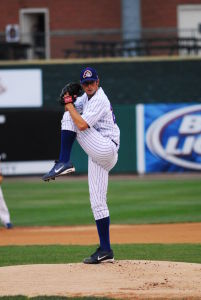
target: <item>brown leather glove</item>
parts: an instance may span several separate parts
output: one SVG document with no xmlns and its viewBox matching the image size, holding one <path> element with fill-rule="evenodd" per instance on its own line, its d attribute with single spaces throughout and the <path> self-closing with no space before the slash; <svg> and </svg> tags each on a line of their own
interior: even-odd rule
<svg viewBox="0 0 201 300">
<path fill-rule="evenodd" d="M 76 101 L 77 97 L 81 96 L 83 92 L 82 88 L 80 84 L 75 82 L 70 82 L 62 89 L 59 100 L 59 103 L 63 105 L 70 103 L 74 103 Z M 69 95 L 66 95 L 67 94 Z"/>
</svg>

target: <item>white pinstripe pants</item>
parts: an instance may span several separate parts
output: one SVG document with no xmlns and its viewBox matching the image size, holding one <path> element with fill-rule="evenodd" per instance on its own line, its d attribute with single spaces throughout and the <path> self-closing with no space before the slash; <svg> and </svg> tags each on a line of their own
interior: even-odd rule
<svg viewBox="0 0 201 300">
<path fill-rule="evenodd" d="M 77 127 L 74 123 L 69 113 L 70 112 L 65 112 L 62 119 L 61 124 L 61 129 L 73 131 L 77 133 L 76 137 L 78 142 L 83 149 L 88 155 L 88 180 L 90 197 L 90 201 L 92 210 L 95 220 L 101 219 L 109 216 L 109 212 L 107 204 L 107 199 L 108 177 L 109 172 L 115 165 L 117 161 L 118 157 L 118 150 L 116 145 L 108 138 L 103 137 L 99 132 L 92 127 L 87 129 L 83 131 L 79 131 Z"/>
<path fill-rule="evenodd" d="M 10 215 L 8 209 L 6 205 L 2 191 L 1 186 L 0 187 L 0 221 L 5 225 L 6 223 L 10 223 Z"/>
</svg>

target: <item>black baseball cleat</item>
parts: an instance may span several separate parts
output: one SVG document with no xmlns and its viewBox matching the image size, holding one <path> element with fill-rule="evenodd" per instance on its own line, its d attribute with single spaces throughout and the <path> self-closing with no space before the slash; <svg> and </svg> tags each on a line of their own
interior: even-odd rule
<svg viewBox="0 0 201 300">
<path fill-rule="evenodd" d="M 6 223 L 5 226 L 6 229 L 12 229 L 13 228 L 13 224 L 9 222 L 10 223 Z"/>
<path fill-rule="evenodd" d="M 13 228 L 13 224 L 10 222 L 4 222 L 4 220 L 1 220 L 3 226 L 7 229 L 12 229 Z"/>
<path fill-rule="evenodd" d="M 109 251 L 105 251 L 103 250 L 99 247 L 96 251 L 96 252 L 92 254 L 89 258 L 85 258 L 83 261 L 83 263 L 88 264 L 96 264 L 109 262 L 113 263 L 114 261 L 114 255 L 112 249 Z"/>
<path fill-rule="evenodd" d="M 57 162 L 56 160 L 54 167 L 46 174 L 41 178 L 45 181 L 49 181 L 50 179 L 55 180 L 55 176 L 56 177 L 70 173 L 75 172 L 75 168 L 74 167 L 70 161 L 66 163 L 62 162 Z"/>
</svg>

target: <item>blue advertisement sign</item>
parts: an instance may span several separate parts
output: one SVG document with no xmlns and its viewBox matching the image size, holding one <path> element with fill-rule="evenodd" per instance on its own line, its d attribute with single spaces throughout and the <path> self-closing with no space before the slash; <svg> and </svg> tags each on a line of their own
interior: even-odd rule
<svg viewBox="0 0 201 300">
<path fill-rule="evenodd" d="M 139 118 L 142 122 L 137 125 L 143 126 L 144 137 L 143 146 L 143 151 L 142 151 L 138 151 L 139 155 L 143 152 L 143 164 L 141 156 L 141 173 L 162 172 L 174 172 L 197 171 L 201 171 L 201 104 L 195 104 L 191 105 L 187 104 L 149 104 L 147 105 L 143 105 L 143 110 L 141 108 L 141 113 L 143 112 L 143 117 Z"/>
</svg>

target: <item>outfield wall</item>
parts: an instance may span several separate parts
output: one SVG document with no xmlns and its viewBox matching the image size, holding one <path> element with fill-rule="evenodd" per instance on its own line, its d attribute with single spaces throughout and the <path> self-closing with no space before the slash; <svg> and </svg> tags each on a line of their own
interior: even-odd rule
<svg viewBox="0 0 201 300">
<path fill-rule="evenodd" d="M 139 146 L 146 132 L 137 130 L 138 122 L 136 127 L 136 104 L 143 103 L 158 106 L 160 102 L 164 104 L 173 103 L 190 103 L 199 104 L 201 100 L 201 87 L 200 83 L 201 73 L 201 59 L 195 58 L 144 58 L 99 60 L 71 61 L 52 61 L 18 62 L 0 63 L 0 152 L 4 174 L 10 175 L 19 174 L 40 174 L 47 172 L 59 155 L 60 135 L 60 121 L 64 109 L 56 101 L 63 86 L 69 81 L 77 80 L 81 69 L 89 64 L 97 69 L 101 80 L 101 84 L 111 100 L 116 118 L 121 131 L 121 142 L 118 163 L 112 171 L 114 173 L 135 173 L 154 172 L 147 168 L 142 169 L 142 163 L 145 159 Z M 87 173 L 87 157 L 76 143 L 73 149 L 72 159 L 78 173 Z M 24 80 L 18 80 L 17 85 L 15 78 L 23 76 Z M 199 142 L 196 142 L 196 148 L 199 156 Z M 171 169 L 165 168 L 160 170 L 156 171 L 166 172 Z M 36 92 L 37 97 L 28 97 Z M 8 93 L 17 97 L 8 97 Z M 138 132 L 138 139 L 135 138 Z M 28 161 L 28 167 L 25 166 Z"/>
<path fill-rule="evenodd" d="M 5 175 L 9 175 L 38 174 L 47 172 L 53 164 L 55 159 L 59 158 L 60 136 L 60 122 L 63 112 L 59 110 L 43 109 L 1 109 L 0 114 L 0 129 L 1 143 L 0 152 L 2 159 L 1 166 Z M 119 160 L 112 173 L 136 173 L 136 130 L 135 109 L 135 105 L 115 105 L 114 110 L 117 122 L 121 129 L 121 144 L 119 154 Z M 73 146 L 72 159 L 78 173 L 86 173 L 88 163 L 87 156 L 77 143 Z"/>
<path fill-rule="evenodd" d="M 4 63 L 0 62 L 0 78 L 2 70 L 16 70 L 39 69 L 42 71 L 43 94 L 43 106 L 48 107 L 55 108 L 55 102 L 61 89 L 67 82 L 79 80 L 80 69 L 89 65 L 95 67 L 98 71 L 101 83 L 112 104 L 156 103 L 183 102 L 197 102 L 201 101 L 201 87 L 200 83 L 201 73 L 201 58 L 197 57 L 157 57 L 120 59 L 116 58 L 112 59 L 80 60 L 68 60 L 21 62 L 16 63 L 12 62 L 8 63 Z"/>
<path fill-rule="evenodd" d="M 161 104 L 115 105 L 114 110 L 118 124 L 121 130 L 121 140 L 118 163 L 112 171 L 112 173 L 141 173 L 178 172 L 201 171 L 201 104 L 190 104 L 184 103 L 176 104 Z M 37 174 L 44 173 L 53 165 L 55 159 L 58 159 L 60 143 L 60 122 L 63 112 L 49 109 L 44 110 L 40 109 L 31 110 L 27 109 L 22 110 L 7 110 L 3 109 L 0 115 L 0 126 L 1 146 L 2 166 L 4 174 L 9 175 Z M 71 159 L 76 168 L 77 173 L 87 173 L 87 156 L 81 148 L 76 142 L 73 148 Z"/>
</svg>

